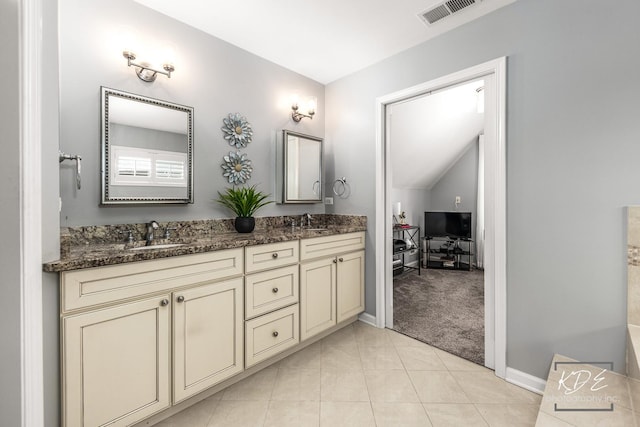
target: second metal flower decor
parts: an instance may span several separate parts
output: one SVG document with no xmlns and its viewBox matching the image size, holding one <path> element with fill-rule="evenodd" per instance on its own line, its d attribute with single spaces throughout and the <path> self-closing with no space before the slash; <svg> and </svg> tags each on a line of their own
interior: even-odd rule
<svg viewBox="0 0 640 427">
<path fill-rule="evenodd" d="M 227 179 L 229 183 L 234 185 L 239 184 L 243 184 L 251 178 L 252 170 L 251 161 L 247 159 L 247 155 L 239 152 L 229 152 L 229 155 L 223 156 L 224 161 L 221 166 L 223 170 L 223 176 Z"/>
<path fill-rule="evenodd" d="M 253 131 L 251 126 L 246 119 L 238 113 L 233 114 L 229 114 L 228 117 L 223 119 L 224 126 L 221 128 L 224 133 L 224 139 L 228 141 L 229 144 L 239 149 L 245 147 L 252 139 Z"/>
</svg>

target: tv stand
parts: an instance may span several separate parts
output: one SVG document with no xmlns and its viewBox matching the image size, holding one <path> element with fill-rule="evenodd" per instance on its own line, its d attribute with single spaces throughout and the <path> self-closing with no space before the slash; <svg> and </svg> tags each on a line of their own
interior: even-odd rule
<svg viewBox="0 0 640 427">
<path fill-rule="evenodd" d="M 426 248 L 423 263 L 425 268 L 433 268 L 471 271 L 473 251 L 473 240 L 469 239 L 455 239 L 432 237 L 425 237 L 424 239 Z"/>
</svg>

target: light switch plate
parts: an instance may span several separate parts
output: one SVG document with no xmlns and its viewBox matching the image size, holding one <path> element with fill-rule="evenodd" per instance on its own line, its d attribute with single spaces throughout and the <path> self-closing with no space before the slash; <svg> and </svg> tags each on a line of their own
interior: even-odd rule
<svg viewBox="0 0 640 427">
<path fill-rule="evenodd" d="M 334 200 L 333 197 L 325 197 L 324 202 L 325 205 L 333 205 Z"/>
</svg>

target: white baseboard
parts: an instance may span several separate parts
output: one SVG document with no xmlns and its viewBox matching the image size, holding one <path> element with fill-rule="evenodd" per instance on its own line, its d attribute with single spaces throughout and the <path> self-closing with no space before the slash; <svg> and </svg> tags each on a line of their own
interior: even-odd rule
<svg viewBox="0 0 640 427">
<path fill-rule="evenodd" d="M 359 315 L 358 319 L 364 323 L 368 324 L 372 326 L 377 327 L 376 322 L 377 321 L 376 317 L 368 313 L 363 313 Z"/>
<path fill-rule="evenodd" d="M 528 390 L 535 393 L 542 395 L 546 386 L 546 380 L 539 378 L 513 368 L 507 367 L 506 372 L 505 380 L 508 382 Z"/>
</svg>

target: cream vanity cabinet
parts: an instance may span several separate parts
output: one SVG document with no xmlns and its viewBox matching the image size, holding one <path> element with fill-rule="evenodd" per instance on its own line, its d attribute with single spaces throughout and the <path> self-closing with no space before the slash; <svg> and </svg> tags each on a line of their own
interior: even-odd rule
<svg viewBox="0 0 640 427">
<path fill-rule="evenodd" d="M 245 296 L 245 364 L 247 368 L 267 359 L 299 343 L 299 274 L 298 270 L 299 252 L 299 242 L 293 241 L 245 247 L 245 254 Z"/>
<path fill-rule="evenodd" d="M 242 331 L 244 294 L 243 279 L 243 249 L 231 249 L 222 251 L 71 271 L 61 272 L 61 298 L 62 400 L 63 426 L 126 426 L 141 420 L 242 371 Z"/>
<path fill-rule="evenodd" d="M 304 340 L 330 328 L 335 325 L 364 311 L 364 262 L 365 232 L 359 232 L 300 240 L 300 330 L 301 340 Z"/>
</svg>

